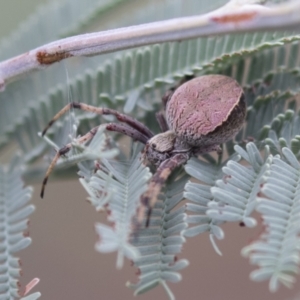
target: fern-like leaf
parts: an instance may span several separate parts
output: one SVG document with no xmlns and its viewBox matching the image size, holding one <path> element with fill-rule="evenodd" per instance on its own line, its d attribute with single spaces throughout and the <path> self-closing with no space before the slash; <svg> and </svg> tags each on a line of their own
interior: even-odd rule
<svg viewBox="0 0 300 300">
<path fill-rule="evenodd" d="M 299 272 L 300 255 L 299 250 L 300 241 L 299 237 L 300 229 L 299 217 L 300 205 L 300 165 L 298 160 L 290 149 L 283 147 L 284 162 L 279 156 L 275 156 L 272 163 L 269 176 L 266 182 L 262 188 L 262 192 L 268 198 L 259 198 L 259 204 L 257 209 L 262 215 L 265 231 L 261 236 L 259 240 L 242 249 L 242 255 L 249 257 L 251 263 L 259 266 L 259 269 L 252 272 L 250 276 L 252 280 L 259 281 L 270 279 L 269 285 L 270 291 L 275 291 L 279 288 L 280 283 L 290 288 L 295 280 L 294 276 Z"/>
<path fill-rule="evenodd" d="M 97 210 L 104 209 L 109 211 L 109 215 L 108 220 L 114 223 L 113 228 L 103 224 L 96 224 L 96 230 L 101 240 L 96 244 L 96 250 L 100 252 L 109 252 L 118 251 L 117 268 L 123 267 L 123 256 L 133 260 L 137 259 L 139 253 L 130 243 L 130 237 L 134 228 L 134 220 L 140 201 L 140 196 L 146 191 L 148 182 L 151 176 L 149 169 L 143 165 L 140 152 L 136 151 L 131 160 L 128 164 L 109 161 L 103 158 L 100 163 L 100 168 L 94 176 L 81 178 L 80 181 L 88 192 L 90 196 L 91 203 L 95 206 Z M 81 171 L 80 175 L 84 174 Z"/>
<path fill-rule="evenodd" d="M 183 231 L 184 236 L 188 237 L 192 237 L 205 232 L 209 232 L 212 244 L 216 252 L 220 255 L 222 255 L 213 238 L 224 239 L 224 231 L 218 226 L 224 222 L 210 217 L 206 214 L 210 202 L 214 200 L 214 197 L 210 190 L 214 186 L 217 179 L 222 178 L 223 174 L 222 169 L 222 165 L 208 163 L 192 157 L 185 166 L 185 171 L 194 178 L 202 182 L 200 183 L 192 182 L 190 181 L 186 184 L 185 189 L 184 197 L 191 201 L 193 203 L 187 203 L 186 208 L 189 213 L 187 220 L 188 223 L 194 225 Z"/>
<path fill-rule="evenodd" d="M 217 180 L 215 186 L 210 189 L 215 199 L 208 204 L 209 210 L 206 212 L 209 217 L 222 221 L 239 221 L 244 225 L 248 227 L 254 227 L 256 224 L 256 220 L 250 216 L 254 210 L 257 204 L 256 198 L 258 193 L 260 192 L 260 187 L 263 182 L 272 162 L 272 158 L 267 147 L 265 149 L 265 158 L 261 157 L 260 153 L 254 143 L 248 143 L 246 146 L 247 151 L 237 145 L 235 147 L 236 152 L 245 160 L 251 165 L 249 166 L 244 166 L 231 160 L 227 163 L 226 167 L 222 169 L 225 175 L 225 178 L 221 180 Z"/>
<path fill-rule="evenodd" d="M 295 97 L 296 97 L 300 90 L 299 77 L 299 70 L 282 70 L 275 73 L 270 73 L 265 75 L 262 81 L 251 86 L 245 88 L 246 100 L 248 105 L 247 118 L 247 124 L 245 132 L 245 138 L 253 137 L 259 140 L 263 140 L 267 137 L 270 130 L 273 129 L 279 129 L 278 122 L 275 117 L 284 112 L 286 104 L 288 103 L 290 108 L 294 108 Z"/>
<path fill-rule="evenodd" d="M 273 119 L 270 129 L 268 133 L 268 138 L 265 139 L 265 142 L 270 146 L 272 150 L 276 153 L 282 154 L 282 148 L 287 147 L 291 149 L 299 160 L 300 155 L 299 150 L 300 152 L 300 120 L 299 111 L 296 115 L 293 110 L 288 109 L 285 112 L 278 115 Z"/>
<path fill-rule="evenodd" d="M 133 240 L 133 244 L 137 247 L 141 255 L 138 259 L 134 260 L 134 264 L 138 267 L 140 272 L 139 281 L 135 284 L 128 283 L 128 286 L 135 290 L 134 294 L 137 295 L 145 292 L 153 288 L 158 285 L 162 285 L 170 299 L 175 299 L 166 282 L 177 282 L 181 280 L 181 275 L 177 272 L 186 267 L 188 263 L 187 259 L 176 260 L 176 255 L 181 251 L 182 245 L 185 240 L 179 233 L 187 227 L 185 210 L 184 206 L 174 209 L 183 199 L 183 190 L 188 177 L 184 175 L 169 183 L 164 190 L 164 195 L 161 194 L 159 199 L 154 208 L 151 216 L 151 220 L 148 228 L 141 228 L 138 233 L 137 237 Z M 175 174 L 172 178 L 176 178 Z"/>
<path fill-rule="evenodd" d="M 34 205 L 28 205 L 32 195 L 32 187 L 26 187 L 25 189 L 21 177 L 20 159 L 15 158 L 9 166 L 0 166 L 0 234 L 1 238 L 0 253 L 1 260 L 0 265 L 0 274 L 1 278 L 0 289 L 0 299 L 15 299 L 20 298 L 18 291 L 18 280 L 20 276 L 20 265 L 19 258 L 15 257 L 15 253 L 25 248 L 31 243 L 31 239 L 23 234 L 28 230 L 28 217 L 34 210 Z"/>
<path fill-rule="evenodd" d="M 41 296 L 42 295 L 38 292 L 31 294 L 27 296 L 21 298 L 20 300 L 35 300 L 40 298 Z"/>
</svg>

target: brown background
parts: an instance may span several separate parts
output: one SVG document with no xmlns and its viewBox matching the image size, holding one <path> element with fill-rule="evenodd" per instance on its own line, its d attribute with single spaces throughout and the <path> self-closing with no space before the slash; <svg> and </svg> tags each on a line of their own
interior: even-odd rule
<svg viewBox="0 0 300 300">
<path fill-rule="evenodd" d="M 98 221 L 103 222 L 103 215 L 96 213 L 92 207 L 85 201 L 86 194 L 78 181 L 54 182 L 50 180 L 44 201 L 38 198 L 39 185 L 35 186 L 35 192 L 33 201 L 36 206 L 36 211 L 30 219 L 30 235 L 33 240 L 32 245 L 20 253 L 24 275 L 21 281 L 22 286 L 36 276 L 42 280 L 35 289 L 41 292 L 43 300 L 70 299 L 109 300 L 134 299 L 132 291 L 125 287 L 126 280 L 136 281 L 135 270 L 127 260 L 125 266 L 121 271 L 115 269 L 116 254 L 101 254 L 94 251 L 96 236 L 94 230 L 94 223 Z M 207 234 L 188 240 L 179 258 L 187 258 L 190 262 L 190 266 L 182 271 L 183 279 L 179 284 L 169 284 L 177 299 L 223 300 L 251 300 L 255 299 L 264 300 L 291 300 L 299 291 L 299 282 L 292 291 L 282 288 L 275 294 L 269 293 L 267 283 L 254 283 L 249 280 L 249 274 L 252 269 L 247 260 L 240 256 L 240 249 L 259 233 L 260 228 L 252 229 L 242 228 L 235 224 L 229 224 L 224 227 L 226 235 L 225 240 L 217 243 L 224 255 L 220 258 L 212 248 Z M 30 13 L 36 3 L 46 2 L 39 0 L 0 0 L 0 37 L 6 34 L 17 27 L 18 23 Z M 163 289 L 159 287 L 139 297 L 143 300 L 152 299 L 167 299 Z"/>
</svg>

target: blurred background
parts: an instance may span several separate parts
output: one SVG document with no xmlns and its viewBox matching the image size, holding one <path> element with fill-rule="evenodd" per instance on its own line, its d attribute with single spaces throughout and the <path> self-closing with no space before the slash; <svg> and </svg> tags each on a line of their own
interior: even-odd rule
<svg viewBox="0 0 300 300">
<path fill-rule="evenodd" d="M 87 195 L 78 180 L 64 181 L 50 180 L 44 201 L 39 198 L 39 192 L 41 180 L 34 185 L 34 193 L 33 202 L 36 207 L 36 212 L 30 217 L 30 235 L 33 240 L 32 245 L 20 253 L 23 268 L 22 287 L 34 277 L 38 277 L 42 280 L 35 289 L 41 292 L 43 300 L 58 299 L 74 299 L 105 300 L 134 299 L 133 291 L 124 286 L 127 281 L 136 282 L 136 269 L 127 261 L 123 270 L 116 270 L 116 254 L 102 254 L 95 252 L 94 247 L 97 238 L 94 229 L 94 224 L 99 221 L 104 222 L 105 216 L 96 212 L 85 200 Z M 207 233 L 187 241 L 179 258 L 187 258 L 190 262 L 190 266 L 182 271 L 183 279 L 179 284 L 169 284 L 177 299 L 225 300 L 250 300 L 254 299 L 267 300 L 293 300 L 299 292 L 299 282 L 292 291 L 282 287 L 275 295 L 269 292 L 268 283 L 255 283 L 249 280 L 249 274 L 252 269 L 247 260 L 241 257 L 240 250 L 261 232 L 261 227 L 251 230 L 236 224 L 228 224 L 223 227 L 225 232 L 225 240 L 217 242 L 223 256 L 219 256 L 214 252 Z M 0 0 L 0 38 L 7 36 L 17 29 L 39 5 L 47 0 Z M 163 289 L 159 287 L 138 298 L 143 300 L 158 299 L 167 299 Z"/>
</svg>

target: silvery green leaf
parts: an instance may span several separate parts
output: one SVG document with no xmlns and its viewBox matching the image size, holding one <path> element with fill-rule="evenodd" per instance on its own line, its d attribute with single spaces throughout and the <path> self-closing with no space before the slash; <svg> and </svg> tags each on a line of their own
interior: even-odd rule
<svg viewBox="0 0 300 300">
<path fill-rule="evenodd" d="M 271 291 L 275 291 L 279 289 L 280 284 L 291 287 L 295 280 L 295 276 L 299 271 L 300 254 L 299 249 L 300 242 L 299 237 L 299 220 L 300 204 L 299 187 L 300 169 L 298 161 L 292 151 L 286 147 L 281 150 L 285 157 L 274 157 L 270 169 L 270 175 L 262 188 L 262 192 L 267 198 L 259 198 L 257 209 L 262 215 L 265 228 L 269 228 L 261 235 L 260 240 L 256 241 L 243 249 L 242 253 L 249 258 L 252 263 L 256 264 L 259 268 L 251 273 L 251 278 L 256 281 L 269 280 L 269 287 Z"/>
<path fill-rule="evenodd" d="M 183 206 L 177 208 L 174 207 L 183 200 L 183 189 L 188 177 L 180 175 L 179 177 L 175 174 L 173 178 L 177 178 L 167 185 L 154 208 L 151 217 L 149 227 L 139 230 L 137 237 L 133 239 L 133 243 L 137 248 L 141 254 L 139 258 L 134 260 L 134 264 L 138 267 L 140 271 L 139 280 L 136 284 L 128 283 L 128 286 L 134 289 L 136 295 L 147 291 L 158 285 L 162 285 L 169 297 L 173 294 L 168 286 L 167 282 L 177 282 L 181 280 L 181 275 L 177 272 L 188 265 L 188 261 L 184 259 L 175 260 L 176 255 L 181 251 L 185 239 L 181 235 L 181 231 L 187 228 L 186 217 Z"/>
<path fill-rule="evenodd" d="M 209 203 L 207 213 L 208 216 L 217 220 L 235 222 L 240 221 L 246 226 L 254 227 L 256 223 L 254 219 L 250 217 L 257 204 L 257 194 L 261 191 L 261 186 L 265 181 L 272 162 L 272 155 L 267 155 L 263 158 L 255 144 L 250 142 L 246 146 L 246 150 L 239 146 L 235 146 L 235 149 L 239 155 L 245 159 L 250 165 L 240 165 L 236 162 L 229 161 L 223 169 L 224 175 L 223 180 L 216 180 L 216 186 L 211 188 L 211 192 L 215 199 Z M 264 150 L 269 153 L 268 146 Z"/>
<path fill-rule="evenodd" d="M 21 160 L 19 157 L 15 157 L 9 165 L 0 165 L 0 251 L 0 290 L 1 292 L 0 299 L 15 299 L 20 298 L 18 290 L 19 290 L 18 284 L 21 272 L 19 258 L 15 257 L 15 253 L 25 248 L 31 244 L 31 239 L 23 234 L 28 231 L 28 217 L 35 209 L 34 205 L 29 205 L 28 203 L 32 195 L 33 189 L 30 187 L 25 187 L 21 177 L 23 169 Z"/>
</svg>

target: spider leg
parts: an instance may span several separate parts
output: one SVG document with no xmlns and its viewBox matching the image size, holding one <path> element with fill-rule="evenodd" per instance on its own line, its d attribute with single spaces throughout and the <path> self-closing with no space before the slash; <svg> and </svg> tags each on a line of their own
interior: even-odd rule
<svg viewBox="0 0 300 300">
<path fill-rule="evenodd" d="M 169 126 L 168 125 L 163 112 L 161 111 L 156 113 L 156 118 L 162 132 L 165 132 L 169 130 Z"/>
<path fill-rule="evenodd" d="M 103 124 L 95 127 L 91 129 L 88 133 L 81 137 L 77 139 L 78 144 L 82 144 L 92 139 L 97 132 L 97 131 L 100 126 L 104 126 L 106 130 L 122 133 L 127 135 L 128 136 L 145 144 L 148 140 L 147 137 L 137 130 L 128 126 L 123 125 L 125 124 L 111 123 L 107 123 L 109 124 Z M 63 155 L 69 152 L 72 147 L 72 143 L 68 143 L 68 144 L 58 150 L 47 170 L 43 181 L 41 190 L 40 197 L 43 198 L 45 189 L 49 176 L 53 170 L 59 158 Z"/>
<path fill-rule="evenodd" d="M 53 169 L 57 162 L 60 157 L 65 154 L 69 152 L 72 147 L 72 143 L 68 143 L 67 145 L 58 150 L 56 154 L 52 160 L 47 170 L 43 181 L 41 190 L 40 195 L 41 198 L 43 198 L 45 189 L 49 176 L 53 170 Z M 80 144 L 87 142 L 87 141 L 92 139 L 96 133 L 99 127 L 100 126 L 95 126 L 97 127 L 92 128 L 88 133 L 81 137 L 77 139 L 77 142 Z"/>
<path fill-rule="evenodd" d="M 138 215 L 138 220 L 141 224 L 145 214 L 145 210 L 148 209 L 147 215 L 146 226 L 147 227 L 149 226 L 150 218 L 152 210 L 157 200 L 157 198 L 164 184 L 174 169 L 179 166 L 185 163 L 191 156 L 187 153 L 179 153 L 161 163 L 156 172 L 153 176 L 150 182 L 147 190 L 141 197 L 141 201 L 142 205 L 140 208 Z"/>
<path fill-rule="evenodd" d="M 121 133 L 130 137 L 136 141 L 139 141 L 145 145 L 148 140 L 148 139 L 145 135 L 138 131 L 133 128 L 130 127 L 123 124 L 115 123 L 110 123 L 106 125 L 106 130 L 111 131 L 117 132 Z"/>
<path fill-rule="evenodd" d="M 112 109 L 106 108 L 97 107 L 86 104 L 84 103 L 72 102 L 68 104 L 58 112 L 48 124 L 44 130 L 43 129 L 42 135 L 44 135 L 54 122 L 72 108 L 78 109 L 94 113 L 101 115 L 114 115 L 119 121 L 127 124 L 138 131 L 145 135 L 148 139 L 154 136 L 154 134 L 143 124 L 137 120 L 131 117 Z"/>
</svg>

